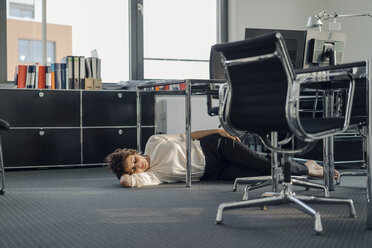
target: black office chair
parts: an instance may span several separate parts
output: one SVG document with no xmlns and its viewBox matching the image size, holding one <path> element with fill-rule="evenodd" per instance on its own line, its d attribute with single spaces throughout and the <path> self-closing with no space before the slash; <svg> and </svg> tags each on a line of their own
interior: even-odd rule
<svg viewBox="0 0 372 248">
<path fill-rule="evenodd" d="M 306 205 L 303 201 L 308 201 L 322 203 L 345 204 L 350 206 L 350 215 L 354 218 L 356 214 L 352 199 L 343 199 L 296 195 L 292 192 L 291 171 L 289 162 L 293 155 L 309 150 L 317 140 L 345 131 L 348 127 L 350 116 L 349 106 L 347 114 L 344 119 L 338 118 L 318 119 L 314 118 L 299 119 L 299 96 L 301 83 L 309 83 L 309 78 L 303 78 L 297 79 L 292 67 L 284 41 L 280 33 L 274 33 L 247 40 L 217 45 L 214 49 L 223 55 L 225 74 L 228 80 L 227 87 L 227 93 L 225 99 L 220 106 L 222 115 L 220 117 L 222 126 L 230 133 L 234 135 L 245 133 L 255 133 L 262 141 L 265 147 L 283 156 L 283 171 L 284 179 L 280 193 L 273 192 L 264 194 L 264 198 L 230 203 L 222 203 L 218 208 L 216 219 L 217 224 L 222 223 L 222 216 L 225 209 L 262 206 L 286 203 L 292 203 L 302 211 L 314 217 L 315 221 L 315 233 L 319 234 L 323 231 L 319 212 Z M 304 147 L 286 150 L 277 148 L 268 137 L 269 134 L 290 133 L 307 142 Z M 343 76 L 349 80 L 349 89 L 348 106 L 351 103 L 355 84 L 353 79 L 347 74 Z M 274 138 L 278 135 L 270 135 Z"/>
<path fill-rule="evenodd" d="M 0 195 L 2 195 L 4 194 L 5 180 L 5 176 L 4 163 L 2 151 L 1 140 L 1 135 L 0 137 L 0 172 L 2 175 L 2 181 L 0 191 Z M 0 130 L 9 130 L 9 123 L 1 119 L 0 120 Z"/>
<path fill-rule="evenodd" d="M 233 185 L 233 191 L 237 191 L 238 185 L 241 184 L 248 184 L 244 188 L 244 193 L 242 199 L 247 200 L 248 199 L 249 191 L 267 186 L 272 184 L 273 191 L 277 191 L 279 182 L 283 181 L 278 172 L 279 171 L 275 165 L 278 162 L 275 160 L 276 156 L 273 152 L 271 157 L 275 157 L 272 160 L 273 166 L 275 171 L 272 172 L 273 176 L 268 176 L 246 177 L 236 178 Z M 209 65 L 210 79 L 222 79 L 226 80 L 225 72 L 222 63 L 222 58 L 221 53 L 216 51 L 215 48 L 218 44 L 211 46 Z M 327 187 L 321 184 L 314 184 L 316 183 L 307 182 L 305 177 L 293 176 L 292 179 L 294 184 L 300 186 L 306 187 L 307 189 L 311 188 L 315 188 L 323 190 L 326 197 L 330 195 Z M 219 114 L 220 106 L 213 106 L 212 103 L 213 99 L 224 99 L 224 90 L 220 90 L 220 96 L 215 96 L 211 95 L 207 96 L 207 111 L 210 116 L 215 116 Z M 278 145 L 287 144 L 291 139 L 285 135 L 278 140 Z M 211 89 L 215 89 L 214 84 L 210 84 Z"/>
<path fill-rule="evenodd" d="M 224 70 L 221 63 L 221 58 L 222 60 L 220 53 L 215 51 L 213 45 L 211 48 L 210 54 L 209 65 L 209 69 L 210 79 L 214 80 L 212 79 L 226 80 L 224 73 Z M 219 107 L 217 106 L 213 106 L 213 99 L 219 99 L 218 96 L 214 95 L 208 95 L 207 98 L 207 111 L 208 115 L 213 116 L 217 116 L 219 112 Z M 209 86 L 211 90 L 215 90 L 216 89 L 215 84 L 210 84 Z"/>
<path fill-rule="evenodd" d="M 366 89 L 367 85 L 366 84 L 365 71 L 363 76 L 356 79 L 355 95 L 352 108 L 351 115 L 351 120 L 350 122 L 359 133 L 362 137 L 363 159 L 364 163 L 361 166 L 361 170 L 357 170 L 341 172 L 336 180 L 336 184 L 340 184 L 342 177 L 347 176 L 367 176 L 366 168 L 367 164 L 366 160 L 368 155 L 367 146 L 366 141 L 367 143 L 367 111 L 366 107 L 367 99 Z"/>
</svg>

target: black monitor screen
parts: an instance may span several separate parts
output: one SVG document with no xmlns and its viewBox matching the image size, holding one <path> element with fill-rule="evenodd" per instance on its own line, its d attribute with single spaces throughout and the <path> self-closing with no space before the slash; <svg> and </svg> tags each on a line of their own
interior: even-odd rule
<svg viewBox="0 0 372 248">
<path fill-rule="evenodd" d="M 249 28 L 245 28 L 245 39 L 252 38 L 261 35 L 274 32 L 280 32 L 284 38 L 289 55 L 294 69 L 303 69 L 304 54 L 306 37 L 306 31 L 302 30 L 292 30 L 270 29 L 263 29 Z"/>
</svg>

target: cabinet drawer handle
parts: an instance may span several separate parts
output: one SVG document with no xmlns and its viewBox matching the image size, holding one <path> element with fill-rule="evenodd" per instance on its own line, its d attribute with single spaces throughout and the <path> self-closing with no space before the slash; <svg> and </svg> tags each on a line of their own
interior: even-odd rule
<svg viewBox="0 0 372 248">
<path fill-rule="evenodd" d="M 42 91 L 40 91 L 38 95 L 39 95 L 40 98 L 44 97 L 44 92 Z"/>
<path fill-rule="evenodd" d="M 123 130 L 121 129 L 118 130 L 118 135 L 122 135 L 123 134 Z"/>
<path fill-rule="evenodd" d="M 122 93 L 118 93 L 117 96 L 120 100 L 123 96 L 123 94 Z"/>
<path fill-rule="evenodd" d="M 44 136 L 45 133 L 44 130 L 40 130 L 39 132 L 39 136 Z"/>
</svg>

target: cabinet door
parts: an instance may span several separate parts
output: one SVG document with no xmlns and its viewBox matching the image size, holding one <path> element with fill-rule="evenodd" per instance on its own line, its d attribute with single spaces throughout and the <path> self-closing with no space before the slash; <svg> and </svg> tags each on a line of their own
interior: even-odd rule
<svg viewBox="0 0 372 248">
<path fill-rule="evenodd" d="M 136 92 L 132 91 L 83 91 L 83 126 L 88 126 L 92 127 L 97 126 L 137 126 L 136 96 Z M 154 95 L 148 95 L 142 99 L 143 120 L 145 125 L 154 125 Z"/>
<path fill-rule="evenodd" d="M 6 132 L 2 132 L 2 142 L 5 167 L 16 167 L 33 166 L 76 165 L 81 163 L 80 136 L 80 129 L 46 129 L 42 130 L 38 129 L 33 129 L 23 130 L 19 129 L 17 130 L 10 130 Z"/>
<path fill-rule="evenodd" d="M 155 98 L 153 94 L 143 94 L 141 97 L 141 101 L 142 109 L 141 107 L 142 113 L 142 125 L 155 125 Z"/>
<path fill-rule="evenodd" d="M 0 114 L 1 118 L 9 122 L 12 127 L 80 127 L 80 91 L 37 90 L 17 89 L 2 89 L 0 92 Z"/>
<path fill-rule="evenodd" d="M 359 161 L 363 160 L 363 142 L 362 138 L 351 138 L 342 140 L 338 140 L 336 135 L 334 142 L 334 158 L 335 162 L 344 162 L 348 161 L 351 163 L 354 161 Z M 302 154 L 296 157 L 307 159 L 323 160 L 323 144 L 322 140 L 319 140 L 313 149 L 308 152 Z M 336 163 L 336 167 L 338 166 Z"/>
<path fill-rule="evenodd" d="M 88 164 L 103 163 L 104 159 L 108 154 L 113 152 L 116 148 L 128 148 L 137 149 L 137 132 L 136 128 L 90 128 L 88 129 L 84 129 L 83 134 L 83 158 L 84 164 Z M 153 133 L 154 135 L 154 128 L 144 128 L 143 131 L 142 141 L 144 144 Z"/>
</svg>

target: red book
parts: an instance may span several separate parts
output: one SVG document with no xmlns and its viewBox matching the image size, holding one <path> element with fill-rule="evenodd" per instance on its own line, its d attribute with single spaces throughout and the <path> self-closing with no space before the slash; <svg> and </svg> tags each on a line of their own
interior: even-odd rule
<svg viewBox="0 0 372 248">
<path fill-rule="evenodd" d="M 46 81 L 45 66 L 39 66 L 39 71 L 38 86 L 39 89 L 45 89 L 46 87 Z"/>
<path fill-rule="evenodd" d="M 25 88 L 26 86 L 27 67 L 27 65 L 18 65 L 18 71 L 17 84 L 17 88 Z"/>
</svg>

